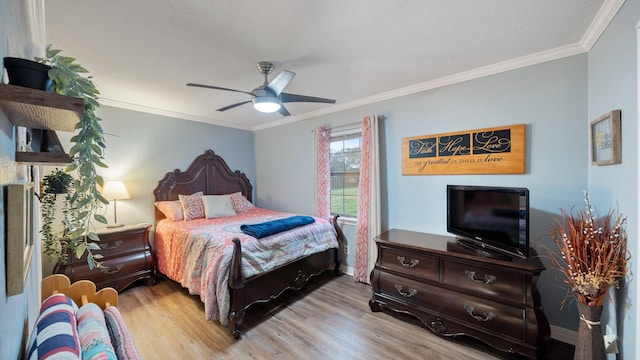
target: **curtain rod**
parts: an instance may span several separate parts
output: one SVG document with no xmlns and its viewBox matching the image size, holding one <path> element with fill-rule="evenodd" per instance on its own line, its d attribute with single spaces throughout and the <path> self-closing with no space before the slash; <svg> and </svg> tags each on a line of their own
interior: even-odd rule
<svg viewBox="0 0 640 360">
<path fill-rule="evenodd" d="M 355 123 L 351 123 L 334 127 L 329 124 L 324 124 L 321 126 L 328 127 L 332 130 L 332 133 L 339 133 L 344 131 L 349 132 L 347 131 L 353 130 L 360 129 L 358 128 L 362 125 L 361 124 L 360 122 L 353 122 Z M 378 118 L 380 120 L 386 120 L 387 117 L 383 114 L 375 114 Z M 314 132 L 314 129 L 311 131 Z"/>
<path fill-rule="evenodd" d="M 357 127 L 361 125 L 361 122 L 355 122 L 357 123 L 352 123 L 338 126 L 334 127 L 330 126 L 325 124 L 325 125 L 330 127 L 332 130 L 336 130 L 339 131 L 345 129 L 352 129 L 353 127 Z M 386 118 L 387 117 L 383 114 L 373 114 L 377 116 L 379 120 L 385 120 Z"/>
</svg>

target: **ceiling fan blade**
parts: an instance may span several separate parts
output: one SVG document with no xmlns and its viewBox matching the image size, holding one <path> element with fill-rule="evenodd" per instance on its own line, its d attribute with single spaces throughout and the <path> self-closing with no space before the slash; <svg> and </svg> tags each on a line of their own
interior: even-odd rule
<svg viewBox="0 0 640 360">
<path fill-rule="evenodd" d="M 290 114 L 286 108 L 282 105 L 278 111 L 281 115 L 285 116 L 289 116 Z"/>
<path fill-rule="evenodd" d="M 266 86 L 274 92 L 277 97 L 293 78 L 296 74 L 290 71 L 284 70 L 279 74 Z"/>
<path fill-rule="evenodd" d="M 187 86 L 199 87 L 212 89 L 237 92 L 248 94 L 253 96 L 254 94 L 247 92 L 233 89 L 215 86 L 207 85 L 192 83 L 188 83 Z"/>
<path fill-rule="evenodd" d="M 328 103 L 335 104 L 336 100 L 324 98 L 314 97 L 302 95 L 293 94 L 285 93 L 281 93 L 280 98 L 282 103 L 295 102 L 307 102 L 324 103 Z"/>
<path fill-rule="evenodd" d="M 249 103 L 252 101 L 250 100 L 248 101 L 246 101 L 237 103 L 230 105 L 218 109 L 216 110 L 222 112 L 236 107 L 244 104 Z"/>
</svg>

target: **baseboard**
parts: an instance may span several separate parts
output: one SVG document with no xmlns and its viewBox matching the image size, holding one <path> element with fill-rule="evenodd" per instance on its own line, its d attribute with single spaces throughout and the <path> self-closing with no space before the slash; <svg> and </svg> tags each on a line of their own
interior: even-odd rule
<svg viewBox="0 0 640 360">
<path fill-rule="evenodd" d="M 550 325 L 551 334 L 551 338 L 574 346 L 576 345 L 577 331 L 575 331 L 556 326 Z"/>
<path fill-rule="evenodd" d="M 342 265 L 341 266 L 340 268 L 344 275 L 345 274 L 353 277 L 354 273 L 354 268 L 352 267 L 350 267 Z"/>
</svg>

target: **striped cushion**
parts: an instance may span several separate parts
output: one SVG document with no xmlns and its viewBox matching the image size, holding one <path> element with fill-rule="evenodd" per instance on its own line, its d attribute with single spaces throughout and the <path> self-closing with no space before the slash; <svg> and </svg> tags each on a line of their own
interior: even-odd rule
<svg viewBox="0 0 640 360">
<path fill-rule="evenodd" d="M 52 359 L 80 359 L 81 349 L 76 324 L 75 314 L 78 306 L 68 297 L 62 294 L 56 294 L 46 298 L 41 307 L 39 316 L 30 337 L 27 355 L 27 360 Z"/>
<path fill-rule="evenodd" d="M 118 308 L 111 306 L 104 310 L 104 314 L 108 330 L 117 356 L 119 360 L 136 360 L 141 358 L 136 348 L 132 338 L 122 318 Z"/>
<path fill-rule="evenodd" d="M 86 303 L 76 312 L 78 332 L 82 349 L 82 359 L 97 360 L 117 360 L 106 325 L 103 310 L 97 305 L 93 303 Z"/>
</svg>

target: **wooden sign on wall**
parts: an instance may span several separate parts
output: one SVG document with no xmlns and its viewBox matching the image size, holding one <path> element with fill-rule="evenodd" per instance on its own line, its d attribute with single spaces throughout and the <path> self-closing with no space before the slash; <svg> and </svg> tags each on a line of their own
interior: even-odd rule
<svg viewBox="0 0 640 360">
<path fill-rule="evenodd" d="M 402 175 L 460 174 L 522 174 L 525 170 L 525 124 L 489 128 L 449 133 L 402 138 Z"/>
</svg>

